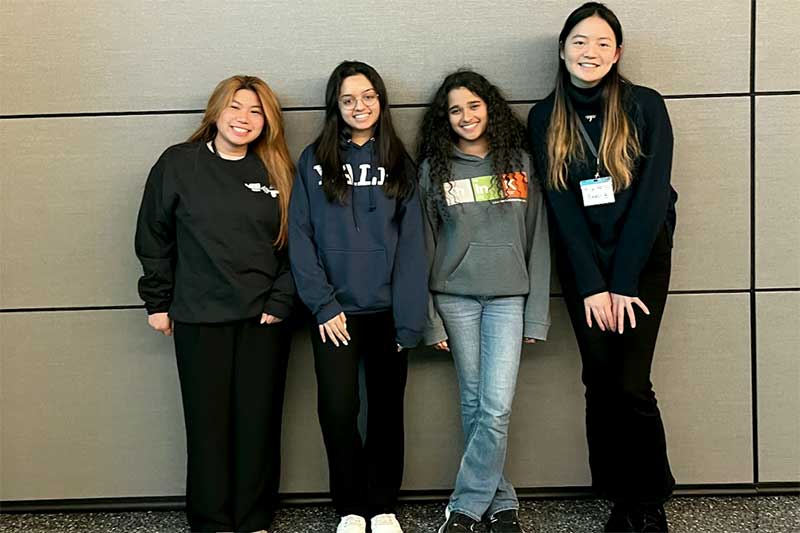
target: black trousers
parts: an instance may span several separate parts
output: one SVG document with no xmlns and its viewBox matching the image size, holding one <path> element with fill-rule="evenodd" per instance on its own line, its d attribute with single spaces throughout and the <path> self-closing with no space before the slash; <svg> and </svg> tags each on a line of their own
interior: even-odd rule
<svg viewBox="0 0 800 533">
<path fill-rule="evenodd" d="M 340 516 L 355 514 L 367 517 L 394 511 L 403 474 L 404 462 L 404 395 L 407 378 L 408 359 L 407 350 L 397 352 L 393 319 L 390 311 L 371 314 L 347 315 L 347 326 L 351 339 L 348 346 L 335 347 L 331 341 L 321 342 L 317 324 L 312 322 L 311 333 L 318 389 L 318 414 L 328 457 L 331 495 L 336 509 Z M 364 363 L 367 404 L 366 438 L 362 440 L 358 426 L 359 402 L 359 361 Z"/>
<path fill-rule="evenodd" d="M 627 321 L 623 334 L 600 330 L 595 322 L 591 329 L 586 325 L 583 300 L 575 290 L 574 275 L 563 254 L 559 259 L 559 274 L 568 310 L 582 358 L 582 379 L 586 389 L 586 427 L 593 487 L 599 495 L 616 502 L 631 504 L 657 504 L 668 499 L 675 483 L 668 461 L 664 428 L 650 378 L 654 350 L 667 296 L 671 267 L 671 247 L 665 229 L 657 239 L 640 277 L 639 297 L 651 311 L 649 317 L 635 307 L 637 326 L 634 330 Z"/>
<path fill-rule="evenodd" d="M 257 318 L 228 323 L 208 324 L 175 323 L 174 337 L 185 419 L 188 457 L 186 500 L 188 520 L 192 531 L 255 531 L 268 528 L 274 514 L 280 477 L 280 447 L 283 400 L 291 334 L 290 327 L 282 323 L 262 326 Z"/>
</svg>

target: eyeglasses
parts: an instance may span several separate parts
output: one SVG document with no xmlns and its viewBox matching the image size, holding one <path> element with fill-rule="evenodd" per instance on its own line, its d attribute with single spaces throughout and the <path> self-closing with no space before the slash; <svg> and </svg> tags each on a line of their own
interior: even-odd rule
<svg viewBox="0 0 800 533">
<path fill-rule="evenodd" d="M 359 99 L 367 107 L 373 107 L 378 101 L 379 97 L 378 93 L 371 92 L 358 97 L 347 95 L 339 98 L 339 103 L 342 108 L 346 110 L 351 110 L 355 108 Z"/>
</svg>

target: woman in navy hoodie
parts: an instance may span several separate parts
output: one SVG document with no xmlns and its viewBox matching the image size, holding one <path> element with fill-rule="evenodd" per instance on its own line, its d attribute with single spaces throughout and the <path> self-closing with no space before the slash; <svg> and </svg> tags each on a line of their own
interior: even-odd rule
<svg viewBox="0 0 800 533">
<path fill-rule="evenodd" d="M 426 318 L 427 277 L 420 203 L 415 181 L 416 170 L 392 125 L 386 88 L 379 74 L 365 63 L 346 61 L 336 67 L 328 80 L 326 92 L 326 117 L 321 134 L 301 155 L 291 201 L 289 219 L 290 260 L 299 295 L 313 315 L 312 339 L 318 388 L 318 412 L 329 461 L 330 491 L 341 520 L 336 533 L 363 533 L 370 517 L 372 533 L 402 533 L 393 513 L 402 479 L 404 454 L 403 401 L 407 372 L 407 350 L 419 343 Z M 359 411 L 359 363 L 364 362 L 368 408 L 367 433 L 363 446 L 357 423 Z"/>
</svg>

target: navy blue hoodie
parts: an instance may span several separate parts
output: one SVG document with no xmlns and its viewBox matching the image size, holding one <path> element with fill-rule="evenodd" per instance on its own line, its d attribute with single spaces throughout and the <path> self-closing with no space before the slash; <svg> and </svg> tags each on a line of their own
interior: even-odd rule
<svg viewBox="0 0 800 533">
<path fill-rule="evenodd" d="M 344 203 L 329 201 L 322 187 L 322 171 L 315 158 L 315 145 L 308 146 L 300 157 L 289 209 L 289 250 L 291 266 L 299 296 L 321 325 L 340 313 L 350 314 L 371 313 L 392 309 L 395 325 L 397 343 L 404 347 L 417 346 L 426 320 L 427 276 L 421 208 L 417 187 L 406 199 L 389 198 L 381 188 L 387 176 L 387 170 L 377 164 L 376 142 L 372 139 L 361 147 L 349 141 L 342 158 L 351 191 Z M 413 165 L 409 160 L 407 166 L 409 172 L 414 173 Z"/>
</svg>

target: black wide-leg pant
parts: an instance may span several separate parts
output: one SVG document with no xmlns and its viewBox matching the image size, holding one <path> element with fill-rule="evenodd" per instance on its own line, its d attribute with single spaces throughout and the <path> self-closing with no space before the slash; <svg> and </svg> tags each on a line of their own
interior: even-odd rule
<svg viewBox="0 0 800 533">
<path fill-rule="evenodd" d="M 186 500 L 187 516 L 192 531 L 255 531 L 268 528 L 274 514 L 280 477 L 280 447 L 282 411 L 291 332 L 287 324 L 260 325 L 258 318 L 219 324 L 175 323 L 174 337 L 185 419 L 188 457 Z"/>
<path fill-rule="evenodd" d="M 404 395 L 407 378 L 408 359 L 407 350 L 396 351 L 395 330 L 391 312 L 347 315 L 347 328 L 351 338 L 348 346 L 335 347 L 329 338 L 322 344 L 316 322 L 311 324 L 311 333 L 318 389 L 318 414 L 328 457 L 331 493 L 335 508 L 340 516 L 354 514 L 368 517 L 394 511 L 403 476 L 404 460 Z M 366 438 L 363 442 L 357 425 L 360 408 L 359 391 L 359 365 L 362 360 L 364 364 L 367 405 Z"/>
<path fill-rule="evenodd" d="M 576 292 L 573 273 L 562 254 L 559 261 L 559 274 L 565 299 L 582 358 L 582 379 L 586 389 L 586 427 L 593 487 L 599 495 L 616 502 L 632 504 L 658 504 L 669 498 L 675 483 L 668 461 L 664 428 L 650 378 L 654 350 L 667 296 L 671 267 L 671 247 L 665 229 L 657 239 L 640 277 L 639 297 L 650 310 L 649 317 L 634 305 L 637 327 L 632 329 L 627 319 L 623 334 L 601 330 L 594 321 L 591 329 L 586 324 L 583 300 Z"/>
</svg>

